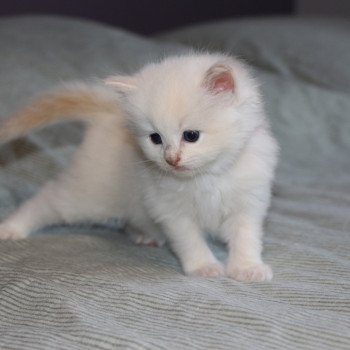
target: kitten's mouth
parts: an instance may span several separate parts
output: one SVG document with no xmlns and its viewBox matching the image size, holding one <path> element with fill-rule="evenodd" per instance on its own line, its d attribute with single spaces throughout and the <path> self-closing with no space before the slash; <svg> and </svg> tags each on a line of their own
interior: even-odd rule
<svg viewBox="0 0 350 350">
<path fill-rule="evenodd" d="M 173 169 L 174 170 L 178 172 L 188 171 L 189 169 L 183 166 L 174 166 Z"/>
<path fill-rule="evenodd" d="M 186 176 L 193 173 L 193 169 L 190 168 L 185 166 L 179 165 L 169 165 L 166 170 L 171 172 L 173 174 L 179 176 Z"/>
<path fill-rule="evenodd" d="M 192 170 L 184 166 L 171 166 L 170 169 L 174 174 L 185 174 L 191 171 Z"/>
</svg>

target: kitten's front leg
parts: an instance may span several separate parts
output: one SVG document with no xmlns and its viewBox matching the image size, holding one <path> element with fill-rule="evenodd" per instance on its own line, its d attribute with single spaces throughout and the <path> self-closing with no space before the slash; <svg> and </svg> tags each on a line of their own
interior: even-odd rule
<svg viewBox="0 0 350 350">
<path fill-rule="evenodd" d="M 261 256 L 262 248 L 262 243 L 261 241 L 263 233 L 262 228 L 262 220 L 257 220 L 256 218 L 243 215 L 234 221 L 226 223 L 225 231 L 228 242 L 229 253 L 227 262 L 226 271 L 227 276 L 231 277 L 239 281 L 250 282 L 268 281 L 272 279 L 273 275 L 271 268 L 267 265 L 263 263 Z"/>
<path fill-rule="evenodd" d="M 205 239 L 200 229 L 191 219 L 185 218 L 181 218 L 176 220 L 170 220 L 162 225 L 165 233 L 171 246 L 181 263 L 183 269 L 186 274 L 194 276 L 214 277 L 223 275 L 224 271 L 222 266 L 215 257 L 209 248 Z"/>
</svg>

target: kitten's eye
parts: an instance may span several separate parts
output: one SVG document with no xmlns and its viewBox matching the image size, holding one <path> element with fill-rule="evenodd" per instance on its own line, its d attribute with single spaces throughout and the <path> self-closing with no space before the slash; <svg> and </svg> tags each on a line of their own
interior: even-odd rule
<svg viewBox="0 0 350 350">
<path fill-rule="evenodd" d="M 151 141 L 155 144 L 162 144 L 162 140 L 160 135 L 158 133 L 154 133 L 150 135 L 150 137 Z"/>
<path fill-rule="evenodd" d="M 183 135 L 183 139 L 188 142 L 195 142 L 199 139 L 200 133 L 199 131 L 191 130 L 186 130 L 188 131 L 184 131 Z"/>
</svg>

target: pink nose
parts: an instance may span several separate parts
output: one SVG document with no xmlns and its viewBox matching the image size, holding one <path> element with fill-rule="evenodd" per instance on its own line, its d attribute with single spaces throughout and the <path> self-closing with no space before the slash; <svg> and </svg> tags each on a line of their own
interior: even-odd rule
<svg viewBox="0 0 350 350">
<path fill-rule="evenodd" d="M 180 161 L 180 157 L 177 155 L 175 158 L 171 157 L 166 157 L 165 159 L 168 164 L 175 167 L 176 166 L 178 165 Z"/>
</svg>

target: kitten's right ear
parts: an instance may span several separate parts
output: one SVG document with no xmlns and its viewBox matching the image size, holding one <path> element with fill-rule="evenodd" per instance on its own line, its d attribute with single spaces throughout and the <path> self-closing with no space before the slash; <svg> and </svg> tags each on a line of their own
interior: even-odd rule
<svg viewBox="0 0 350 350">
<path fill-rule="evenodd" d="M 138 82 L 136 78 L 131 76 L 124 76 L 118 75 L 116 76 L 111 76 L 104 79 L 104 83 L 109 86 L 115 87 L 118 90 L 124 92 L 128 92 L 137 89 L 138 85 Z"/>
</svg>

